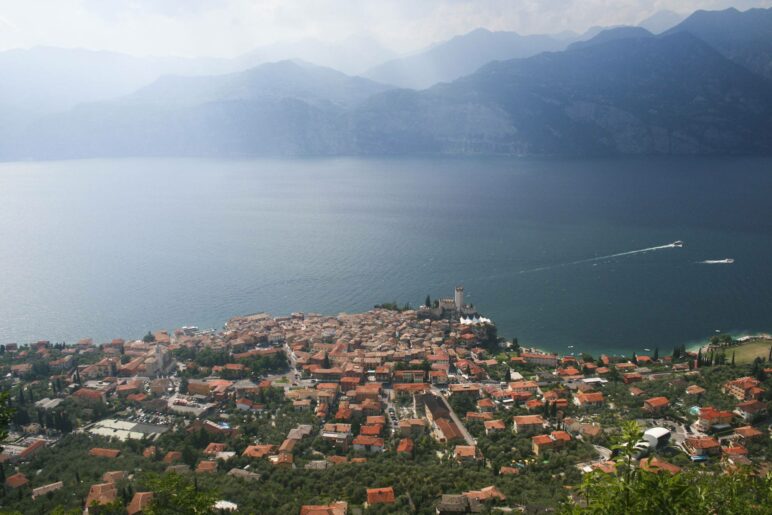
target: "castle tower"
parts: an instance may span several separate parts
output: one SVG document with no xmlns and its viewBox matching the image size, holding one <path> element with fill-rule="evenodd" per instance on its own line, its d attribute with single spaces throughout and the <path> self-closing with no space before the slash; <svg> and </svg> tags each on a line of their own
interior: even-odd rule
<svg viewBox="0 0 772 515">
<path fill-rule="evenodd" d="M 464 290 L 463 286 L 457 286 L 455 289 L 455 294 L 454 298 L 455 302 L 455 306 L 458 311 L 461 311 L 464 305 Z"/>
</svg>

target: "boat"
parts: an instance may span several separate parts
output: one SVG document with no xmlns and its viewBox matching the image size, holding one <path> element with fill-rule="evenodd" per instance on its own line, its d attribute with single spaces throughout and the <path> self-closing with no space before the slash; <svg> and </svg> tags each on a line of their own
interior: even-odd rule
<svg viewBox="0 0 772 515">
<path fill-rule="evenodd" d="M 671 244 L 672 246 L 678 248 L 682 248 L 684 245 L 683 241 L 679 240 L 677 240 Z"/>
<path fill-rule="evenodd" d="M 724 258 L 726 259 L 714 260 L 706 260 L 702 262 L 705 264 L 730 264 L 734 263 L 734 259 L 730 258 Z"/>
</svg>

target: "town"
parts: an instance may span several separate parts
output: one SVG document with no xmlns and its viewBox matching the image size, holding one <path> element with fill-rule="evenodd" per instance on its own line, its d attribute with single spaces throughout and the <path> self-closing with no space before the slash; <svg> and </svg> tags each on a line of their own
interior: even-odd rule
<svg viewBox="0 0 772 515">
<path fill-rule="evenodd" d="M 772 384 L 770 355 L 736 361 L 734 340 L 722 337 L 694 353 L 681 347 L 629 357 L 559 355 L 519 345 L 498 335 L 494 323 L 465 302 L 463 288 L 457 287 L 452 298 L 429 299 L 417 309 L 387 303 L 364 313 L 329 316 L 307 313 L 276 317 L 262 313 L 230 319 L 222 331 L 200 331 L 196 326 L 148 333 L 140 340 L 97 343 L 88 338 L 71 345 L 44 341 L 0 346 L 5 402 L 12 410 L 0 458 L 1 510 L 13 513 L 197 513 L 195 503 L 213 512 L 298 514 L 547 512 L 588 503 L 580 494 L 583 476 L 616 474 L 617 443 L 631 421 L 641 432 L 629 443 L 636 467 L 666 477 L 702 471 L 724 474 L 743 469 L 768 478 L 772 462 L 768 406 Z"/>
</svg>

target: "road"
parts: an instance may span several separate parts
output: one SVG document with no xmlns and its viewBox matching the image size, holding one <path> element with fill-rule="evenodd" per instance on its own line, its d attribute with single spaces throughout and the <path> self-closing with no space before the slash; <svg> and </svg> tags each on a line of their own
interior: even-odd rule
<svg viewBox="0 0 772 515">
<path fill-rule="evenodd" d="M 431 388 L 432 393 L 441 399 L 446 406 L 453 421 L 459 428 L 468 446 L 469 445 L 476 445 L 476 441 L 468 431 L 465 426 L 456 414 L 440 390 L 434 387 Z"/>
</svg>

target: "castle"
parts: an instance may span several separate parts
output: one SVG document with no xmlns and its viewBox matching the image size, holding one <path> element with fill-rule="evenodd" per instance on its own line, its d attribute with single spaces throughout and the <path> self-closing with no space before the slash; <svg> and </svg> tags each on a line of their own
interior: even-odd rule
<svg viewBox="0 0 772 515">
<path fill-rule="evenodd" d="M 458 320 L 463 316 L 470 317 L 477 315 L 476 309 L 473 305 L 464 303 L 464 290 L 463 286 L 456 286 L 453 298 L 443 298 L 435 301 L 433 306 L 421 306 L 418 310 L 418 315 L 428 318 L 437 319 L 443 319 L 450 318 Z"/>
</svg>

